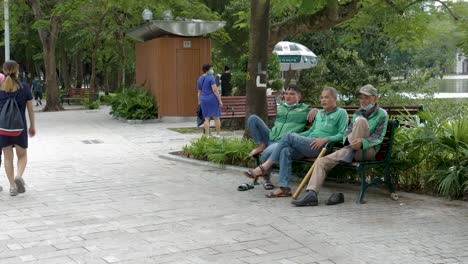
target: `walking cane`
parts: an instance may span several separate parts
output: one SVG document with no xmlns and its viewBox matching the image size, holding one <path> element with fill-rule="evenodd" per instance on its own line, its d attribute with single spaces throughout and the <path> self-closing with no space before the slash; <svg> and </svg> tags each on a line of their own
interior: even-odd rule
<svg viewBox="0 0 468 264">
<path fill-rule="evenodd" d="M 326 148 L 323 148 L 314 162 L 311 166 L 309 170 L 304 178 L 295 192 L 292 197 L 293 199 L 297 199 L 297 198 L 304 187 L 308 182 L 315 167 L 317 160 L 325 155 L 327 150 Z"/>
</svg>

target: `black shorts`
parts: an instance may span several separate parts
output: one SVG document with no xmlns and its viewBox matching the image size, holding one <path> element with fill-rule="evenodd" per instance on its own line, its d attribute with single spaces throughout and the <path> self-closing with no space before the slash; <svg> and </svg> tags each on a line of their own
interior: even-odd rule
<svg viewBox="0 0 468 264">
<path fill-rule="evenodd" d="M 35 100 L 42 100 L 42 92 L 38 92 L 36 91 L 35 90 L 34 95 Z"/>
</svg>

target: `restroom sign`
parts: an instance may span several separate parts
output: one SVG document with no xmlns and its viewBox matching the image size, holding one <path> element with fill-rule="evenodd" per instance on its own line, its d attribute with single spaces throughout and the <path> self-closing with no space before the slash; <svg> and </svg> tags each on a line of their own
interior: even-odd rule
<svg viewBox="0 0 468 264">
<path fill-rule="evenodd" d="M 183 48 L 191 48 L 191 41 L 183 41 Z"/>
</svg>

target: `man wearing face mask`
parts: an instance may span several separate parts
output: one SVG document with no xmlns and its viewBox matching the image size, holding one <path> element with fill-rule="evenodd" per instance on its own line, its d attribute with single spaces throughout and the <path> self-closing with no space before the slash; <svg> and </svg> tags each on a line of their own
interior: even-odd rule
<svg viewBox="0 0 468 264">
<path fill-rule="evenodd" d="M 348 116 L 346 110 L 337 107 L 337 90 L 331 87 L 324 87 L 320 97 L 322 108 L 316 115 L 312 126 L 309 130 L 299 134 L 295 133 L 289 133 L 283 136 L 265 162 L 256 168 L 243 173 L 250 178 L 264 177 L 265 173 L 269 171 L 273 164 L 280 163 L 279 182 L 279 188 L 265 196 L 268 198 L 287 197 L 291 196 L 291 189 L 289 186 L 291 175 L 291 166 L 292 160 L 307 157 L 317 157 L 324 146 L 329 142 L 338 142 L 342 140 L 348 123 Z"/>
<path fill-rule="evenodd" d="M 297 206 L 314 206 L 318 204 L 317 195 L 324 182 L 327 172 L 337 165 L 340 161 L 350 163 L 354 160 L 361 161 L 374 160 L 382 142 L 386 132 L 388 121 L 388 116 L 387 112 L 379 107 L 377 103 L 378 95 L 377 90 L 372 85 L 368 84 L 360 88 L 358 93 L 360 105 L 353 116 L 352 121 L 346 130 L 346 135 L 343 140 L 345 147 L 333 153 L 318 159 L 314 170 L 309 181 L 307 188 L 307 193 L 301 200 L 291 202 Z M 341 198 L 331 203 L 332 204 L 343 202 L 345 198 Z"/>
</svg>

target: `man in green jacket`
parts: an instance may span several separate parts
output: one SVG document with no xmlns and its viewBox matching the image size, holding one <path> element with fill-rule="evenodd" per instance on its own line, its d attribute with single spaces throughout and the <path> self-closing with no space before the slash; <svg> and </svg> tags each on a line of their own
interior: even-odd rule
<svg viewBox="0 0 468 264">
<path fill-rule="evenodd" d="M 284 103 L 278 106 L 274 125 L 270 130 L 263 120 L 256 115 L 249 116 L 248 121 L 248 126 L 251 132 L 254 142 L 259 146 L 250 152 L 250 157 L 262 152 L 261 157 L 262 161 L 266 160 L 271 154 L 275 148 L 278 142 L 286 133 L 297 132 L 302 132 L 306 126 L 308 116 L 312 116 L 315 115 L 315 110 L 311 110 L 310 106 L 299 102 L 301 97 L 301 90 L 299 86 L 293 85 L 289 85 L 284 94 Z M 264 185 L 265 189 L 271 189 L 275 187 L 270 182 L 269 177 L 265 177 L 266 182 Z"/>
<path fill-rule="evenodd" d="M 346 134 L 343 140 L 345 147 L 333 153 L 318 159 L 316 162 L 315 168 L 312 174 L 307 187 L 307 194 L 300 200 L 291 202 L 297 206 L 314 206 L 318 204 L 317 195 L 325 179 L 327 172 L 337 165 L 340 162 L 346 162 L 350 163 L 353 159 L 358 161 L 369 160 L 374 160 L 375 156 L 379 149 L 385 135 L 388 123 L 388 115 L 386 111 L 380 108 L 377 104 L 378 95 L 377 91 L 373 86 L 368 84 L 360 88 L 359 95 L 360 108 L 356 110 L 351 123 L 348 127 Z M 343 198 L 333 202 L 333 204 L 345 201 Z"/>
<path fill-rule="evenodd" d="M 325 87 L 322 92 L 320 98 L 322 109 L 316 114 L 314 122 L 311 128 L 307 131 L 299 134 L 295 133 L 286 134 L 277 145 L 275 149 L 264 163 L 255 169 L 245 172 L 246 176 L 251 178 L 264 177 L 275 162 L 280 164 L 279 181 L 280 188 L 267 195 L 268 198 L 291 196 L 291 191 L 289 185 L 291 174 L 291 164 L 293 159 L 298 159 L 306 157 L 317 157 L 325 144 L 329 142 L 338 142 L 342 140 L 348 123 L 348 116 L 346 110 L 336 106 L 337 96 L 337 91 L 331 87 Z"/>
</svg>

